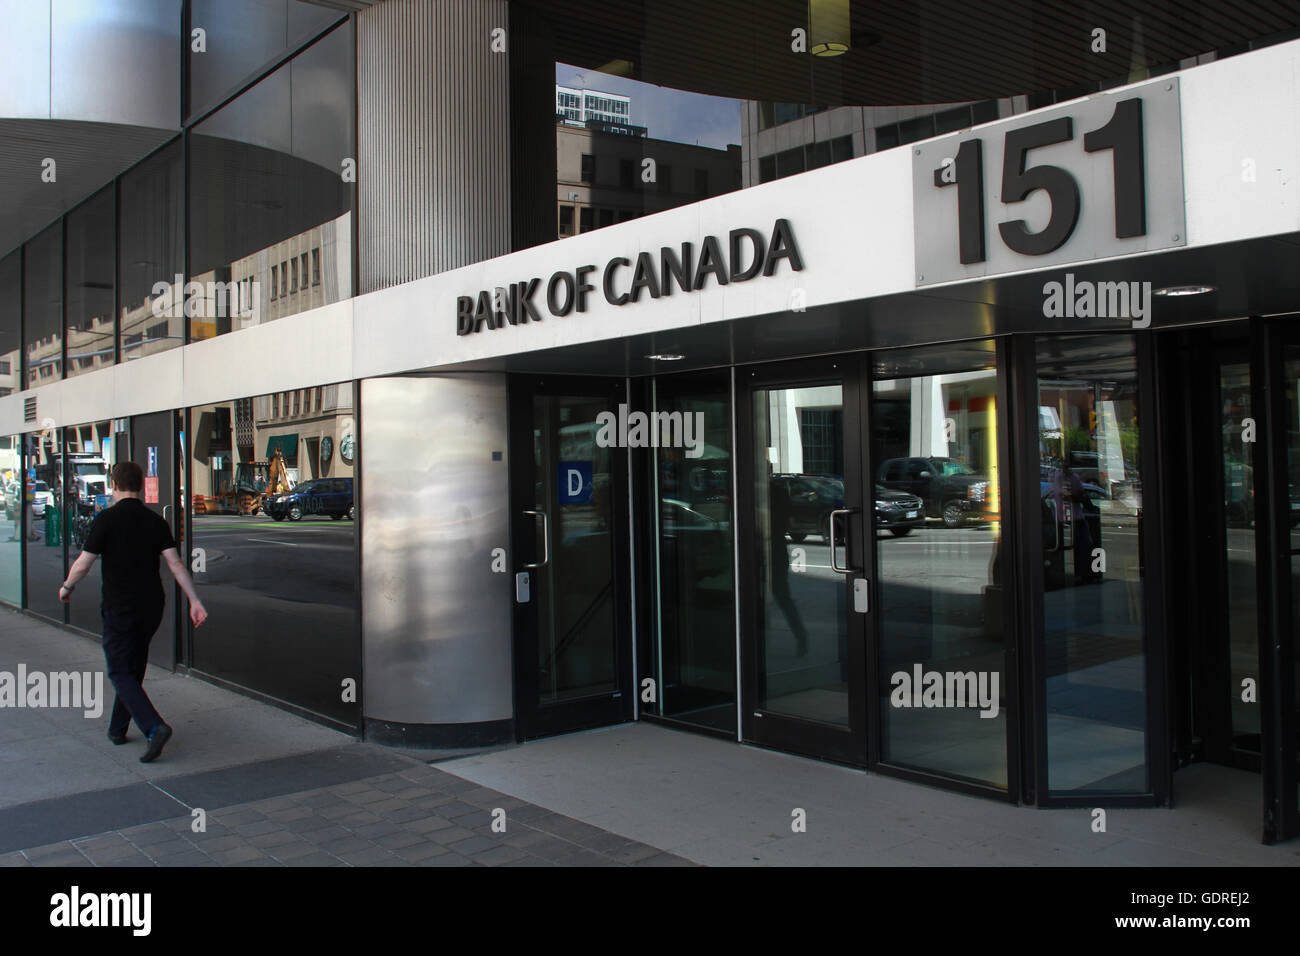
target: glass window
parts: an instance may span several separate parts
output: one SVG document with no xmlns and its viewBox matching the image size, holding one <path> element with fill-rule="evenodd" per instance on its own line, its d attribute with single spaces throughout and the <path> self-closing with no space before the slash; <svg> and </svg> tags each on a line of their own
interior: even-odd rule
<svg viewBox="0 0 1300 956">
<path fill-rule="evenodd" d="M 211 108 L 267 65 L 345 16 L 342 12 L 299 0 L 192 0 L 191 25 L 205 30 L 205 52 L 194 51 L 192 43 L 187 56 L 190 74 L 190 116 L 197 115 Z"/>
<path fill-rule="evenodd" d="M 0 528 L 0 586 L 0 602 L 16 607 L 21 604 L 21 550 L 23 534 L 23 515 L 19 505 L 22 474 L 22 435 L 0 436 L 0 496 L 3 502 L 4 523 Z"/>
<path fill-rule="evenodd" d="M 1039 517 L 1044 573 L 1043 613 L 1048 784 L 1052 793 L 1095 791 L 1126 793 L 1148 793 L 1146 675 L 1142 546 L 1142 487 L 1137 365 L 1132 334 L 1042 338 L 1037 347 L 1038 453 L 1040 460 Z"/>
<path fill-rule="evenodd" d="M 119 288 L 121 357 L 124 362 L 180 346 L 184 343 L 183 277 L 183 151 L 179 138 L 125 173 L 120 180 L 120 205 L 117 239 L 119 248 L 117 270 Z M 160 322 L 164 325 L 162 334 L 154 334 Z"/>
<path fill-rule="evenodd" d="M 872 388 L 871 443 L 876 472 L 873 509 L 879 588 L 877 623 L 881 680 L 882 758 L 889 763 L 943 774 L 1002 788 L 1007 787 L 1006 700 L 1015 691 L 1005 685 L 1005 642 L 999 560 L 1002 537 L 996 368 L 992 341 L 876 353 Z M 914 705 L 931 674 L 939 674 L 943 692 L 926 706 Z M 930 453 L 925 457 L 908 456 L 917 448 Z"/>
<path fill-rule="evenodd" d="M 24 311 L 24 325 L 27 355 L 26 366 L 28 375 L 27 388 L 63 377 L 63 339 L 62 316 L 63 298 L 62 265 L 62 220 L 42 232 L 27 244 L 25 252 Z"/>
<path fill-rule="evenodd" d="M 559 208 L 560 235 L 567 235 L 572 233 L 574 219 L 572 205 L 562 204 Z"/>
<path fill-rule="evenodd" d="M 659 689 L 657 714 L 734 733 L 736 725 L 733 554 L 731 508 L 730 377 L 710 372 L 703 375 L 665 376 L 654 381 L 655 412 L 668 414 L 669 428 L 680 426 L 683 439 L 678 445 L 653 449 L 653 467 L 656 485 L 656 584 L 657 590 L 654 670 Z M 684 438 L 691 434 L 696 447 L 686 447 Z"/>
<path fill-rule="evenodd" d="M 26 434 L 25 472 L 11 483 L 6 493 L 6 504 L 10 515 L 22 519 L 14 530 L 27 541 L 26 567 L 26 608 L 58 623 L 65 620 L 65 607 L 58 600 L 58 587 L 66 577 L 65 548 L 66 538 L 60 538 L 60 517 L 75 500 L 64 480 L 62 445 L 64 429 Z M 52 496 L 42 501 L 35 496 L 35 484 L 39 480 L 54 490 Z M 97 588 L 90 580 L 82 583 L 93 591 Z M 76 431 L 69 428 L 68 434 L 75 437 Z"/>
<path fill-rule="evenodd" d="M 295 294 L 298 290 L 298 261 L 296 257 L 290 260 L 291 272 L 292 277 L 289 291 Z"/>
<path fill-rule="evenodd" d="M 21 376 L 21 332 L 22 326 L 21 301 L 21 285 L 22 273 L 20 252 L 16 251 L 0 260 L 0 386 L 15 391 L 23 387 Z M 0 464 L 1 472 L 4 464 Z"/>
<path fill-rule="evenodd" d="M 580 232 L 587 232 L 593 228 L 593 209 L 589 206 L 585 206 L 580 209 Z"/>
<path fill-rule="evenodd" d="M 116 342 L 114 313 L 115 267 L 115 190 L 111 185 L 69 213 L 66 219 L 65 329 L 69 376 L 115 363 Z"/>
<path fill-rule="evenodd" d="M 220 297 L 208 295 L 205 308 L 191 320 L 191 338 L 200 340 L 352 296 L 350 186 L 342 180 L 343 161 L 355 155 L 353 126 L 354 70 L 351 25 L 334 30 L 192 129 L 190 144 L 190 257 L 193 280 L 223 289 L 251 278 L 255 290 L 272 277 L 273 263 L 278 265 L 277 297 L 274 306 L 255 291 L 246 311 L 233 314 L 220 306 Z M 295 291 L 307 280 L 298 274 L 301 248 L 320 249 L 324 297 L 289 297 L 292 271 Z"/>
<path fill-rule="evenodd" d="M 189 409 L 192 437 L 191 487 L 194 546 L 222 551 L 228 558 L 194 575 L 196 587 L 211 617 L 193 636 L 193 668 L 347 724 L 359 723 L 359 704 L 341 700 L 342 681 L 359 675 L 360 651 L 352 463 L 356 454 L 336 454 L 322 467 L 327 478 L 344 480 L 346 491 L 332 496 L 306 493 L 307 463 L 299 463 L 298 447 L 330 437 L 336 449 L 355 447 L 352 387 L 346 383 L 333 387 L 338 398 L 334 409 L 311 422 L 276 423 L 273 412 L 282 395 L 252 397 L 250 421 L 231 428 L 240 418 L 240 399 Z"/>
<path fill-rule="evenodd" d="M 130 445 L 120 446 L 116 438 L 125 438 L 125 433 L 114 433 L 112 422 L 105 420 L 64 429 L 66 458 L 64 491 L 55 507 L 60 514 L 70 563 L 78 557 L 94 516 L 113 503 L 107 478 L 120 453 L 126 455 Z M 102 588 L 102 561 L 97 561 L 88 576 L 78 587 L 77 595 L 68 605 L 68 621 L 75 627 L 97 634 L 102 631 L 99 595 Z M 58 482 L 58 461 L 48 474 L 46 481 L 54 488 Z M 49 533 L 51 522 L 45 522 L 45 534 Z M 59 582 L 54 582 L 56 600 Z"/>
<path fill-rule="evenodd" d="M 279 297 L 278 287 L 279 265 L 271 265 L 271 276 L 270 297 L 273 301 Z"/>
<path fill-rule="evenodd" d="M 311 253 L 312 271 L 312 285 L 316 286 L 320 284 L 320 248 L 314 248 Z"/>
</svg>

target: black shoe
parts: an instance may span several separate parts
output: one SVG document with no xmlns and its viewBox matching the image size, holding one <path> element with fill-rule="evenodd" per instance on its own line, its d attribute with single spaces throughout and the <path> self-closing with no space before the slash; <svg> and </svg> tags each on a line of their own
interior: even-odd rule
<svg viewBox="0 0 1300 956">
<path fill-rule="evenodd" d="M 145 754 L 139 758 L 140 762 L 150 762 L 156 759 L 161 753 L 165 745 L 172 735 L 172 729 L 163 722 L 151 732 L 147 739 L 148 745 Z"/>
<path fill-rule="evenodd" d="M 108 739 L 115 745 L 121 746 L 127 742 L 127 737 L 125 732 L 119 735 L 115 735 L 110 731 L 108 734 Z"/>
</svg>

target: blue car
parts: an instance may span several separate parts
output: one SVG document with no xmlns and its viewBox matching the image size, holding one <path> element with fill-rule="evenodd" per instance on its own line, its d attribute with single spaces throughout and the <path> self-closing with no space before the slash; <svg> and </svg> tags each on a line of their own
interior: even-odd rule
<svg viewBox="0 0 1300 956">
<path fill-rule="evenodd" d="M 320 478 L 303 482 L 288 492 L 271 497 L 264 504 L 264 511 L 276 521 L 286 520 L 299 521 L 306 515 L 328 515 L 332 520 L 351 519 L 355 518 L 353 495 L 353 480 L 349 478 Z"/>
</svg>

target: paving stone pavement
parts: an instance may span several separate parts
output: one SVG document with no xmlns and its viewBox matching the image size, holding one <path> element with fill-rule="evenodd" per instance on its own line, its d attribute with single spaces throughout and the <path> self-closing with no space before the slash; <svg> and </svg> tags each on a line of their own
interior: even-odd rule
<svg viewBox="0 0 1300 956">
<path fill-rule="evenodd" d="M 208 811 L 205 832 L 193 832 L 191 815 L 0 854 L 0 866 L 93 867 L 170 866 L 695 866 L 691 861 L 476 784 L 427 765 L 413 764 L 410 768 L 344 783 Z M 505 811 L 505 832 L 493 832 L 493 810 Z"/>
</svg>

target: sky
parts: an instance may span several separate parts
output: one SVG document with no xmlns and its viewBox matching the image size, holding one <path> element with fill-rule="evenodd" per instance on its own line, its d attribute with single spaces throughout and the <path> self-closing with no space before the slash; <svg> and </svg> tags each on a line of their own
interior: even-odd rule
<svg viewBox="0 0 1300 956">
<path fill-rule="evenodd" d="M 631 97 L 630 124 L 647 128 L 649 137 L 721 149 L 740 142 L 740 100 L 681 91 L 558 63 L 555 72 L 556 84 L 575 88 L 622 94 Z"/>
</svg>

